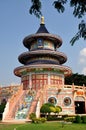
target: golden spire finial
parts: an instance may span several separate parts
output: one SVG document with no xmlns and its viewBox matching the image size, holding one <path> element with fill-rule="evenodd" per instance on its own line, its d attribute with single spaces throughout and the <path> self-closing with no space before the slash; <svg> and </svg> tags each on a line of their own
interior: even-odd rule
<svg viewBox="0 0 86 130">
<path fill-rule="evenodd" d="M 44 16 L 42 16 L 41 19 L 41 24 L 44 24 Z"/>
</svg>

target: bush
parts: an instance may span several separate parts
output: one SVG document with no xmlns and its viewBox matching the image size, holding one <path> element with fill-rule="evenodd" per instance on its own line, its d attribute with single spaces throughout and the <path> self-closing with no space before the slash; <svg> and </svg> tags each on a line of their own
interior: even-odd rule
<svg viewBox="0 0 86 130">
<path fill-rule="evenodd" d="M 77 115 L 76 117 L 75 115 L 75 123 L 81 123 L 81 116 Z"/>
<path fill-rule="evenodd" d="M 57 120 L 57 117 L 54 115 L 48 115 L 47 119 L 48 121 L 52 121 Z"/>
<path fill-rule="evenodd" d="M 48 115 L 47 118 L 48 121 L 62 121 L 63 120 L 62 116 L 54 115 Z"/>
<path fill-rule="evenodd" d="M 0 113 L 3 113 L 4 112 L 5 104 L 3 102 L 0 106 Z"/>
<path fill-rule="evenodd" d="M 36 118 L 36 114 L 35 113 L 31 113 L 30 116 L 31 121 L 33 118 Z"/>
<path fill-rule="evenodd" d="M 82 119 L 82 123 L 86 123 L 86 116 L 82 116 L 81 119 Z"/>
<path fill-rule="evenodd" d="M 48 120 L 46 118 L 42 117 L 41 120 L 42 123 L 44 123 Z"/>
<path fill-rule="evenodd" d="M 32 123 L 45 123 L 46 122 L 46 118 L 33 118 L 32 121 Z"/>
<path fill-rule="evenodd" d="M 0 113 L 0 120 L 2 120 L 2 113 Z"/>
<path fill-rule="evenodd" d="M 61 116 L 63 117 L 62 118 L 63 120 L 67 117 L 69 116 L 66 114 Z"/>
<path fill-rule="evenodd" d="M 74 122 L 75 121 L 75 117 L 67 117 L 63 119 L 66 121 L 69 122 Z"/>
</svg>

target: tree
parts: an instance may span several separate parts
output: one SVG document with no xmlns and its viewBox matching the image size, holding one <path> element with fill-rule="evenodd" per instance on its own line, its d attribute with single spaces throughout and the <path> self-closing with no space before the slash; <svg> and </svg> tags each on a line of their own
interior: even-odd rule
<svg viewBox="0 0 86 130">
<path fill-rule="evenodd" d="M 0 113 L 3 113 L 5 108 L 6 103 L 5 105 L 5 103 L 1 103 L 0 108 Z"/>
<path fill-rule="evenodd" d="M 71 84 L 74 83 L 76 85 L 83 86 L 83 83 L 86 87 L 86 76 L 82 74 L 74 73 L 76 74 L 73 74 L 67 77 L 65 77 L 65 84 L 73 85 Z"/>
<path fill-rule="evenodd" d="M 55 111 L 54 107 L 55 108 L 56 107 L 52 104 L 50 103 L 47 103 L 43 104 L 40 110 L 40 112 L 46 115 L 47 113 L 50 114 L 50 113 Z"/>
<path fill-rule="evenodd" d="M 44 104 L 43 104 L 40 110 L 40 112 L 46 115 L 47 113 L 49 115 L 51 112 L 56 113 L 60 114 L 58 113 L 62 111 L 62 108 L 59 106 L 55 106 L 51 103 L 46 103 Z"/>
<path fill-rule="evenodd" d="M 56 112 L 56 108 L 53 106 L 51 106 L 50 109 L 51 112 L 55 113 Z"/>
<path fill-rule="evenodd" d="M 57 110 L 54 112 L 59 114 L 62 110 L 63 109 L 59 106 L 56 106 L 55 109 Z"/>
<path fill-rule="evenodd" d="M 63 13 L 65 10 L 65 6 L 67 3 L 68 2 L 69 2 L 69 6 L 73 8 L 73 13 L 74 17 L 77 17 L 78 19 L 83 18 L 83 17 L 86 13 L 86 0 L 54 0 L 52 4 L 54 7 L 59 13 Z M 70 42 L 72 46 L 78 39 L 79 41 L 79 38 L 84 38 L 82 39 L 86 40 L 86 22 L 83 20 L 81 20 L 80 24 L 78 26 L 78 31 L 75 35 L 71 40 Z M 31 6 L 29 10 L 30 15 L 31 14 L 33 14 L 37 17 L 40 18 L 40 17 L 42 14 L 41 10 L 42 6 L 42 4 L 41 0 L 31 0 L 32 5 Z"/>
</svg>

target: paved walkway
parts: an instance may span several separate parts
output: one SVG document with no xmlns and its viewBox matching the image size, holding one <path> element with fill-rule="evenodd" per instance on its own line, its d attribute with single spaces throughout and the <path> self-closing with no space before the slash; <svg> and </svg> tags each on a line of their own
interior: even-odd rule
<svg viewBox="0 0 86 130">
<path fill-rule="evenodd" d="M 6 121 L 0 121 L 0 124 L 22 124 L 27 123 L 31 123 L 31 120 L 9 120 L 11 121 L 7 120 L 8 121 L 4 120 Z"/>
</svg>

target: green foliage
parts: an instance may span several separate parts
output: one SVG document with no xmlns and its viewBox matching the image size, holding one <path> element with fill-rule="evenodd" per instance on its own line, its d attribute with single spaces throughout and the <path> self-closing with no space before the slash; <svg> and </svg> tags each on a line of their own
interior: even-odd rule
<svg viewBox="0 0 86 130">
<path fill-rule="evenodd" d="M 60 106 L 56 106 L 55 109 L 56 109 L 55 113 L 58 113 L 62 111 L 62 108 Z"/>
<path fill-rule="evenodd" d="M 64 4 L 66 4 L 67 0 L 57 0 L 59 1 L 54 1 L 54 3 L 53 3 L 55 10 L 56 8 L 59 13 L 61 12 L 62 14 L 65 10 Z"/>
<path fill-rule="evenodd" d="M 2 120 L 2 114 L 0 112 L 0 120 Z"/>
<path fill-rule="evenodd" d="M 70 7 L 74 8 L 73 13 L 74 17 L 82 18 L 82 16 L 84 16 L 86 12 L 86 0 L 80 1 L 82 0 L 70 0 Z M 40 17 L 42 13 L 41 10 L 42 3 L 41 0 L 31 0 L 32 6 L 31 6 L 29 11 L 31 15 L 32 14 L 33 14 L 37 16 L 38 17 Z M 52 4 L 56 10 L 60 13 L 63 13 L 65 9 L 65 6 L 64 5 L 69 1 L 65 0 L 57 0 L 52 3 Z"/>
<path fill-rule="evenodd" d="M 54 113 L 58 113 L 62 111 L 62 108 L 59 106 L 55 106 L 51 103 L 46 103 L 44 104 L 43 104 L 40 110 L 40 112 L 45 114 L 48 113 L 48 114 L 52 112 Z"/>
<path fill-rule="evenodd" d="M 46 118 L 42 117 L 41 120 L 42 123 L 44 123 L 48 120 Z"/>
<path fill-rule="evenodd" d="M 54 113 L 56 112 L 56 111 L 55 107 L 51 106 L 50 107 L 50 111 Z"/>
<path fill-rule="evenodd" d="M 81 123 L 82 121 L 81 120 L 81 116 L 77 115 L 75 118 L 75 123 Z"/>
<path fill-rule="evenodd" d="M 43 118 L 33 118 L 32 124 L 33 123 L 45 123 L 46 122 L 46 118 L 42 117 Z"/>
<path fill-rule="evenodd" d="M 48 115 L 47 120 L 49 121 L 53 121 L 57 120 L 57 116 L 53 115 Z"/>
<path fill-rule="evenodd" d="M 39 18 L 42 14 L 40 10 L 41 10 L 41 4 L 40 0 L 31 0 L 32 4 L 32 6 L 30 8 L 29 12 L 30 14 L 34 14 L 35 16 Z"/>
<path fill-rule="evenodd" d="M 75 117 L 67 117 L 63 119 L 66 121 L 69 122 L 74 122 L 75 121 Z"/>
<path fill-rule="evenodd" d="M 78 31 L 79 29 L 78 34 L 77 32 L 73 38 L 72 38 L 70 42 L 72 46 L 73 44 L 74 46 L 75 41 L 78 40 L 80 39 L 78 38 L 84 38 L 82 39 L 86 40 L 86 24 L 84 20 L 82 20 L 80 24 L 78 26 Z"/>
<path fill-rule="evenodd" d="M 83 0 L 71 0 L 70 2 L 70 6 L 73 7 L 74 7 L 73 15 L 76 17 L 80 18 L 85 15 L 86 11 L 86 0 L 81 1 Z"/>
<path fill-rule="evenodd" d="M 76 85 L 83 86 L 83 83 L 86 87 L 86 76 L 81 74 L 76 73 L 74 74 L 73 74 L 67 77 L 65 77 L 65 84 L 73 85 L 71 84 L 74 83 Z"/>
<path fill-rule="evenodd" d="M 43 104 L 40 110 L 41 113 L 49 113 L 53 112 L 52 109 L 53 108 L 54 110 L 53 106 L 54 108 L 54 105 L 50 103 L 46 103 L 44 104 Z"/>
<path fill-rule="evenodd" d="M 2 115 L 4 111 L 6 103 L 7 102 L 2 102 L 0 106 L 0 120 L 2 120 Z"/>
<path fill-rule="evenodd" d="M 4 112 L 5 104 L 6 103 L 2 103 L 0 106 L 0 113 L 3 113 Z"/>
<path fill-rule="evenodd" d="M 33 118 L 36 118 L 36 114 L 35 113 L 31 113 L 30 116 L 31 121 Z"/>
<path fill-rule="evenodd" d="M 86 123 L 86 116 L 83 116 L 81 117 L 82 123 Z"/>
<path fill-rule="evenodd" d="M 46 105 L 50 107 L 54 107 L 55 106 L 51 103 L 47 103 L 43 104 Z"/>
<path fill-rule="evenodd" d="M 86 12 L 86 0 L 69 0 L 71 1 L 65 0 L 54 0 L 54 2 L 52 4 L 56 10 L 60 13 L 63 13 L 65 10 L 65 6 L 67 3 L 68 2 L 69 2 L 69 6 L 73 8 L 73 16 L 79 18 L 83 18 L 81 17 L 85 16 Z M 79 41 L 79 38 L 84 38 L 82 39 L 86 40 L 86 24 L 84 20 L 82 20 L 80 24 L 78 26 L 78 30 L 79 30 L 71 40 L 70 42 L 72 46 L 78 39 Z M 40 17 L 42 14 L 41 8 L 42 6 L 42 1 L 40 0 L 31 0 L 32 5 L 31 6 L 29 10 L 30 15 L 31 14 L 34 14 L 36 17 L 40 18 Z M 83 23 L 82 21 L 84 21 L 84 24 Z M 84 25 L 84 29 L 83 26 L 83 24 Z"/>
</svg>

